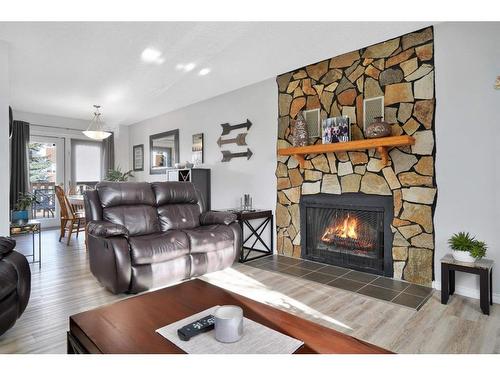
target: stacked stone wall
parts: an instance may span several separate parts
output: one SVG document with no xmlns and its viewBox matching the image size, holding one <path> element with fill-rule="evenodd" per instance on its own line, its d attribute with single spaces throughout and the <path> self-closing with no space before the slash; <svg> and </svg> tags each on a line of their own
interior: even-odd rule
<svg viewBox="0 0 500 375">
<path fill-rule="evenodd" d="M 299 201 L 302 195 L 319 193 L 340 194 L 347 192 L 360 192 L 368 194 L 392 195 L 394 202 L 394 217 L 392 223 L 394 237 L 392 251 L 394 266 L 394 277 L 429 286 L 433 280 L 434 240 L 433 216 L 437 195 L 435 176 L 435 145 L 434 122 L 435 107 L 434 80 L 434 50 L 433 27 L 425 29 L 304 67 L 277 77 L 279 95 L 278 148 L 292 147 L 292 122 L 301 110 L 320 108 L 321 119 L 348 114 L 352 122 L 351 131 L 353 140 L 364 139 L 363 128 L 363 99 L 384 96 L 385 120 L 393 124 L 393 135 L 410 135 L 416 138 L 416 145 L 394 148 L 389 153 L 391 161 L 386 167 L 382 164 L 380 155 L 374 150 L 308 155 L 303 170 L 294 157 L 277 156 L 277 197 L 276 216 L 278 253 L 299 258 L 301 250 Z M 310 143 L 321 143 L 321 139 L 313 139 Z"/>
</svg>

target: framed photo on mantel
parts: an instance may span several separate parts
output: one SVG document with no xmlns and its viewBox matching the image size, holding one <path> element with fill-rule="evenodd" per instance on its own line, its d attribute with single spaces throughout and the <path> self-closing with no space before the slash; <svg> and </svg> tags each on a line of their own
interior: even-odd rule
<svg viewBox="0 0 500 375">
<path fill-rule="evenodd" d="M 144 169 L 144 146 L 145 145 L 142 144 L 133 146 L 133 170 L 136 171 L 143 171 Z"/>
</svg>

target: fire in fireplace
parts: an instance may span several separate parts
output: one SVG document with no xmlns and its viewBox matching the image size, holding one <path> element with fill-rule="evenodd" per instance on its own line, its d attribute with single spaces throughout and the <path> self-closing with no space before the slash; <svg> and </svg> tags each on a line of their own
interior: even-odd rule
<svg viewBox="0 0 500 375">
<path fill-rule="evenodd" d="M 340 217 L 335 217 L 330 225 L 327 226 L 321 237 L 321 241 L 336 248 L 348 248 L 355 252 L 367 254 L 371 251 L 374 251 L 376 247 L 376 238 L 377 234 L 375 229 L 368 224 L 359 219 L 354 213 L 347 213 Z"/>
<path fill-rule="evenodd" d="M 301 223 L 302 257 L 308 259 L 388 276 L 392 276 L 393 271 L 392 262 L 392 234 L 390 227 L 393 212 L 391 197 L 368 195 L 360 193 L 349 193 L 340 195 L 320 194 L 303 196 L 301 200 Z"/>
</svg>

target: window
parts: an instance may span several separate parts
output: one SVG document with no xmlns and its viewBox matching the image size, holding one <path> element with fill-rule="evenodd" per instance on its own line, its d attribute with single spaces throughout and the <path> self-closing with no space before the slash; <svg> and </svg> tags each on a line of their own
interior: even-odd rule
<svg viewBox="0 0 500 375">
<path fill-rule="evenodd" d="M 70 190 L 74 190 L 77 192 L 81 192 L 88 187 L 92 187 L 102 179 L 101 171 L 102 159 L 102 143 L 100 142 L 72 139 L 71 142 L 71 153 L 72 163 L 71 174 L 72 176 Z"/>
</svg>

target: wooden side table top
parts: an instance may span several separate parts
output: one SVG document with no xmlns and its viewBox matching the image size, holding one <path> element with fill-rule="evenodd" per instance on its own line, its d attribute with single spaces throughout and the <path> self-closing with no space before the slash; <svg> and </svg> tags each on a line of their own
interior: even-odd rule
<svg viewBox="0 0 500 375">
<path fill-rule="evenodd" d="M 454 259 L 452 254 L 447 254 L 440 260 L 442 264 L 443 263 L 465 267 L 490 270 L 493 268 L 494 262 L 494 261 L 489 259 L 483 258 L 479 259 L 474 262 L 461 262 Z"/>
<path fill-rule="evenodd" d="M 20 222 L 11 222 L 10 225 L 10 234 L 11 236 L 30 233 L 40 233 L 41 227 L 41 223 L 40 221 L 32 220 L 28 220 L 30 221 Z"/>
<path fill-rule="evenodd" d="M 35 228 L 35 231 L 41 224 L 41 222 L 36 220 L 28 220 L 30 221 L 18 222 L 11 222 L 10 224 L 10 228 L 33 228 L 31 229 Z"/>
<path fill-rule="evenodd" d="M 266 218 L 272 216 L 272 210 L 258 209 L 251 210 L 233 209 L 217 209 L 213 211 L 222 211 L 229 212 L 233 213 L 237 215 L 238 220 L 249 220 L 262 218 Z"/>
</svg>

